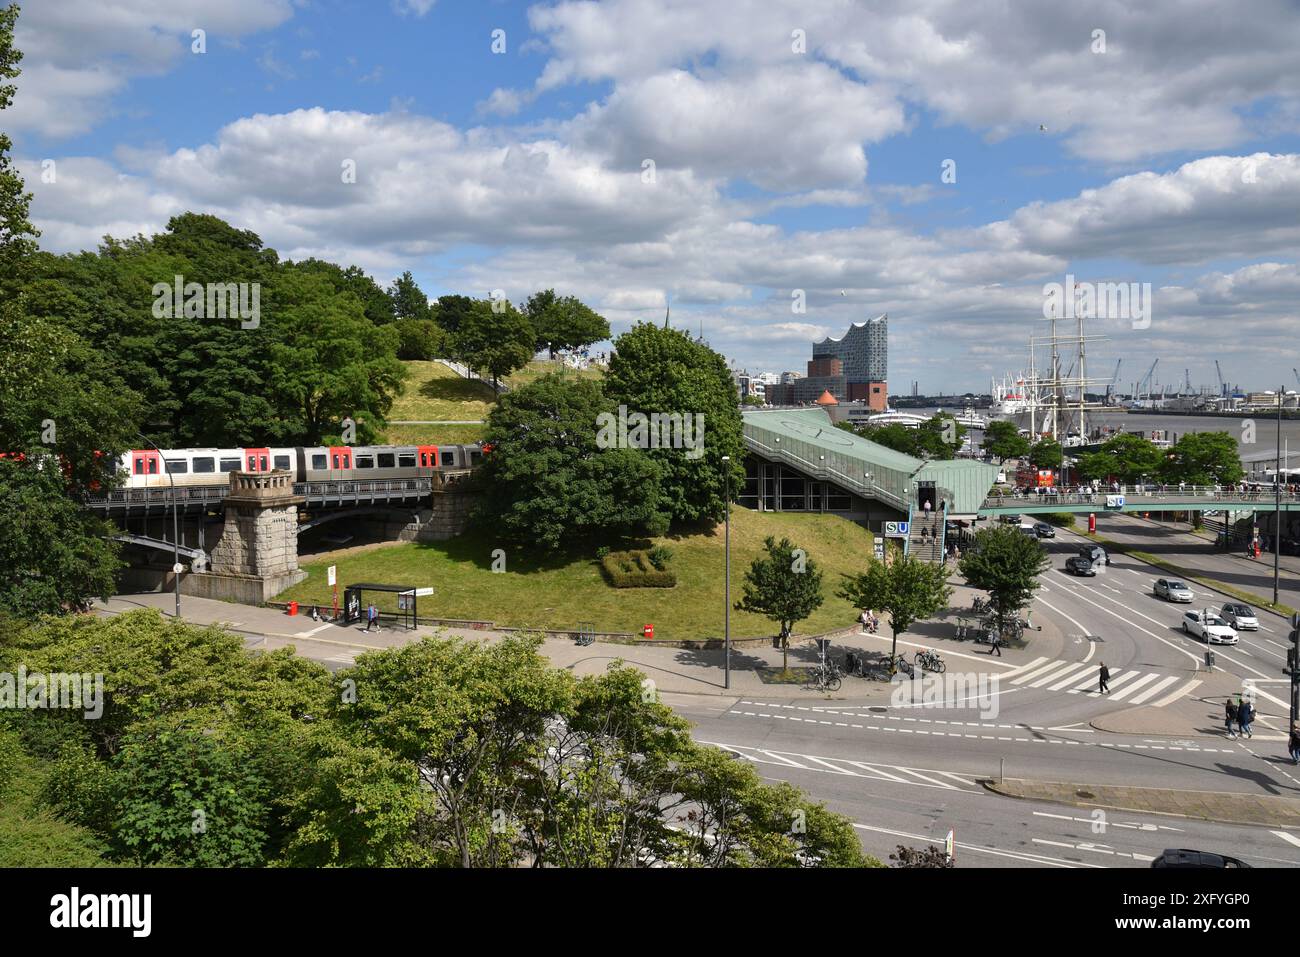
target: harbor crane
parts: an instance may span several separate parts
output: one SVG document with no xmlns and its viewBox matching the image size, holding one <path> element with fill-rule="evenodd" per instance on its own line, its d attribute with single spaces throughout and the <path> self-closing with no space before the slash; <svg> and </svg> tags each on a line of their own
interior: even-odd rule
<svg viewBox="0 0 1300 957">
<path fill-rule="evenodd" d="M 1229 393 L 1228 387 L 1223 378 L 1219 361 L 1215 358 L 1216 373 L 1220 388 L 1220 394 L 1222 398 L 1227 398 Z"/>
<path fill-rule="evenodd" d="M 1106 386 L 1106 396 L 1105 401 L 1109 404 L 1112 400 L 1112 396 L 1114 388 L 1117 383 L 1122 361 L 1122 357 L 1117 360 L 1114 372 L 1111 379 Z"/>
<path fill-rule="evenodd" d="M 1150 385 L 1159 360 L 1156 357 L 1148 371 L 1139 383 L 1137 389 L 1137 394 L 1134 398 L 1138 398 Z"/>
</svg>

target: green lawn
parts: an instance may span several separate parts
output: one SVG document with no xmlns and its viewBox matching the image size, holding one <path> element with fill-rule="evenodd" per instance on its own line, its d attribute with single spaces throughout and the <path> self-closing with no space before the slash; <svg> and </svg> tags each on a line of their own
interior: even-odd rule
<svg viewBox="0 0 1300 957">
<path fill-rule="evenodd" d="M 522 369 L 508 377 L 506 381 L 513 389 L 527 384 L 551 372 L 560 371 L 563 375 L 579 378 L 603 378 L 603 371 L 597 367 L 585 370 L 575 370 L 558 361 L 540 360 L 535 360 L 530 362 Z"/>
<path fill-rule="evenodd" d="M 606 584 L 594 556 L 538 564 L 507 548 L 505 573 L 491 572 L 492 550 L 500 546 L 487 531 L 475 531 L 450 542 L 428 544 L 402 543 L 332 559 L 327 554 L 303 565 L 311 577 L 278 596 L 278 600 L 328 604 L 327 565 L 338 564 L 339 585 L 361 581 L 435 587 L 435 595 L 418 600 L 422 616 L 483 619 L 510 626 L 571 629 L 579 622 L 592 622 L 597 630 L 639 633 L 645 623 L 655 624 L 656 637 L 689 639 L 721 636 L 723 612 L 723 538 L 721 530 L 662 539 L 673 550 L 672 566 L 679 580 L 676 588 L 616 589 Z M 833 594 L 840 581 L 839 572 L 860 572 L 873 550 L 871 534 L 859 526 L 833 515 L 759 513 L 736 507 L 732 519 L 732 602 L 739 601 L 744 573 L 760 553 L 765 535 L 786 536 L 823 570 L 824 605 L 796 629 L 801 633 L 818 633 L 846 626 L 854 622 L 856 611 Z M 770 635 L 776 629 L 760 616 L 732 611 L 732 634 L 736 637 Z M 395 610 L 395 600 L 377 602 L 381 609 Z"/>
<path fill-rule="evenodd" d="M 486 425 L 389 425 L 385 433 L 385 444 L 404 445 L 445 445 L 472 443 L 480 440 L 486 432 Z"/>
<path fill-rule="evenodd" d="M 403 395 L 396 400 L 388 416 L 389 420 L 480 420 L 485 418 L 489 409 L 494 402 L 494 394 L 490 386 L 480 381 L 463 379 L 450 369 L 440 363 L 432 361 L 405 361 L 409 375 Z"/>
</svg>

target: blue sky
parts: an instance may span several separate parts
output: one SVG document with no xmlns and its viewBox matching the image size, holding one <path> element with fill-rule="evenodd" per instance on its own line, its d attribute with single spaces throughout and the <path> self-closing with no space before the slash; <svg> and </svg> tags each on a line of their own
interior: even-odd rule
<svg viewBox="0 0 1300 957">
<path fill-rule="evenodd" d="M 812 340 L 884 311 L 891 315 L 890 377 L 894 389 L 978 388 L 1020 366 L 1049 281 L 1150 282 L 1157 291 L 1151 328 L 1099 317 L 1101 364 L 1147 365 L 1144 355 L 1212 384 L 1215 356 L 1235 380 L 1290 378 L 1300 277 L 1300 70 L 1300 14 L 1284 0 L 1252 4 L 1250 17 L 1227 16 L 1216 3 L 1151 2 L 1135 13 L 1111 1 L 1060 8 L 931 0 L 868 3 L 702 2 L 502 3 L 231 0 L 219 6 L 196 1 L 38 0 L 24 5 L 17 41 L 27 54 L 16 104 L 3 119 L 32 190 L 45 247 L 60 252 L 92 247 L 101 235 L 156 231 L 183 209 L 209 210 L 259 234 L 283 255 L 361 264 L 383 283 L 409 267 L 429 295 L 502 289 L 516 302 L 546 285 L 582 296 L 621 328 L 672 313 L 750 371 L 802 369 Z M 340 189 L 336 171 L 345 159 L 357 162 L 358 184 Z M 192 29 L 206 29 L 207 53 L 190 52 Z M 59 164 L 55 183 L 40 181 L 41 160 Z M 494 30 L 504 30 L 506 53 L 492 53 Z M 945 160 L 955 162 L 956 183 L 940 180 Z M 791 311 L 794 291 L 806 293 L 807 311 Z M 657 164 L 653 183 L 641 176 L 645 158 Z"/>
</svg>

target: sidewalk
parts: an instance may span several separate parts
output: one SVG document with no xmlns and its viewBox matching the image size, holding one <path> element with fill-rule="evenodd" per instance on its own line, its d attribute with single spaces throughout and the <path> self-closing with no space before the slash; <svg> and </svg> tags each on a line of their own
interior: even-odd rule
<svg viewBox="0 0 1300 957">
<path fill-rule="evenodd" d="M 1172 815 L 1231 824 L 1262 825 L 1273 827 L 1300 827 L 1300 799 L 1232 792 L 1213 792 L 1124 786 L 1104 786 L 1007 778 L 984 781 L 986 788 L 1004 796 L 1091 808 Z"/>
<path fill-rule="evenodd" d="M 541 651 L 554 665 L 582 676 L 603 673 L 613 661 L 621 660 L 643 671 L 661 692 L 753 698 L 808 698 L 820 694 L 805 684 L 765 684 L 757 669 L 780 670 L 782 650 L 766 646 L 731 649 L 731 689 L 724 688 L 724 651 L 602 643 L 582 647 L 567 639 L 547 638 Z M 345 626 L 313 621 L 307 615 L 290 616 L 278 610 L 183 595 L 182 617 L 197 626 L 217 625 L 252 639 L 248 647 L 266 650 L 293 647 L 302 655 L 330 665 L 347 667 L 363 652 L 399 647 L 426 637 L 453 637 L 477 641 L 499 641 L 507 633 L 485 629 L 422 626 L 410 631 L 385 625 L 377 632 L 366 633 L 362 625 Z M 112 597 L 107 603 L 96 602 L 92 609 L 96 614 L 112 615 L 141 608 L 155 608 L 170 616 L 175 605 L 172 593 L 144 593 Z M 888 683 L 846 676 L 839 692 L 822 695 L 829 701 L 887 698 L 892 689 Z M 820 660 L 815 645 L 807 640 L 791 645 L 788 656 L 791 668 L 814 666 Z M 846 648 L 883 650 L 874 636 L 831 637 L 836 658 L 841 659 Z"/>
</svg>

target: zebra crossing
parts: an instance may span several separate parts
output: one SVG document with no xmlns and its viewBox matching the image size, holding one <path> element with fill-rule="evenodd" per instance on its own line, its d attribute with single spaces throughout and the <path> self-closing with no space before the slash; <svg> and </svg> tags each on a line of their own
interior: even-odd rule
<svg viewBox="0 0 1300 957">
<path fill-rule="evenodd" d="M 916 786 L 974 793 L 985 793 L 975 775 L 837 758 L 706 741 L 700 743 L 717 747 L 742 759 L 756 763 Z"/>
<path fill-rule="evenodd" d="M 1099 667 L 1097 663 L 1069 661 L 1039 657 L 997 676 L 999 682 L 1017 687 L 1078 694 L 1137 705 L 1146 704 L 1152 707 L 1164 707 L 1185 696 L 1201 684 L 1201 680 L 1119 667 L 1109 668 L 1109 693 L 1102 695 L 1099 689 Z"/>
</svg>

